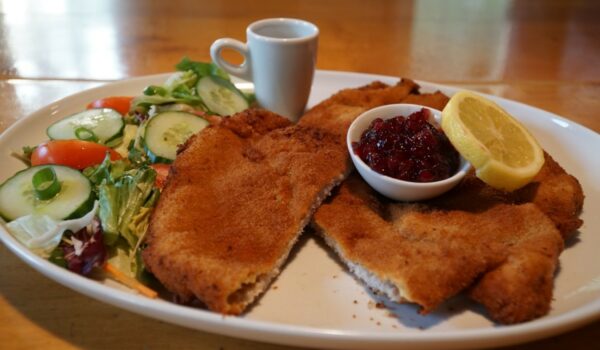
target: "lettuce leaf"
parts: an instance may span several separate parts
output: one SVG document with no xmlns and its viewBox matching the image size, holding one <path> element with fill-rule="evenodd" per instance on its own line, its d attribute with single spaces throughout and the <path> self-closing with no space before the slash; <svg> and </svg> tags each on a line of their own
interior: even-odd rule
<svg viewBox="0 0 600 350">
<path fill-rule="evenodd" d="M 154 206 L 158 198 L 159 191 L 154 185 L 156 174 L 155 170 L 145 165 L 135 168 L 125 160 L 111 161 L 108 155 L 99 166 L 87 168 L 82 172 L 94 184 L 99 203 L 98 213 L 104 234 L 104 240 L 107 245 L 114 245 L 120 237 L 124 238 L 131 249 L 137 248 L 140 238 L 144 235 L 149 217 L 148 213 Z M 131 225 L 132 221 L 136 225 Z"/>
<path fill-rule="evenodd" d="M 98 165 L 89 167 L 84 169 L 83 173 L 93 184 L 97 186 L 104 181 L 110 182 L 114 182 L 123 175 L 123 174 L 132 167 L 124 160 L 111 161 L 109 153 L 108 152 L 102 163 Z M 96 193 L 98 195 L 98 187 L 95 187 Z"/>
<path fill-rule="evenodd" d="M 175 66 L 178 71 L 193 71 L 197 75 L 199 79 L 205 76 L 212 75 L 221 77 L 221 78 L 229 80 L 229 76 L 226 72 L 219 68 L 216 64 L 212 63 L 199 62 L 190 60 L 188 57 L 183 57 L 181 61 Z"/>
<path fill-rule="evenodd" d="M 144 89 L 144 94 L 134 98 L 131 105 L 130 114 L 140 113 L 146 114 L 152 105 L 162 105 L 176 103 L 186 104 L 203 111 L 209 111 L 198 94 L 196 88 L 197 81 L 206 76 L 216 76 L 229 81 L 230 79 L 228 74 L 213 63 L 209 63 L 193 61 L 185 56 L 176 66 L 177 72 L 171 75 L 162 86 L 151 85 Z"/>
<path fill-rule="evenodd" d="M 107 186 L 114 186 L 118 191 L 118 201 L 113 202 L 113 205 L 119 209 L 118 225 L 120 234 L 129 244 L 132 248 L 137 246 L 138 240 L 145 231 L 146 226 L 142 225 L 134 226 L 129 225 L 138 214 L 146 208 L 152 207 L 155 201 L 158 191 L 154 186 L 156 176 L 156 172 L 151 168 L 147 167 L 143 167 L 132 173 L 124 175 L 116 184 Z M 149 216 L 145 218 L 147 223 Z M 143 231 L 138 228 L 143 228 Z"/>
</svg>

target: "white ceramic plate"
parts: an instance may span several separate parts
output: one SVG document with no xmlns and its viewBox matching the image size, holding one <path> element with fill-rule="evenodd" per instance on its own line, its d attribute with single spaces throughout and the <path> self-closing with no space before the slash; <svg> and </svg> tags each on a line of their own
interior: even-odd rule
<svg viewBox="0 0 600 350">
<path fill-rule="evenodd" d="M 490 322 L 482 308 L 461 297 L 451 300 L 436 312 L 427 316 L 418 316 L 416 307 L 409 305 L 395 305 L 392 313 L 375 305 L 376 299 L 350 276 L 317 238 L 303 237 L 280 276 L 257 304 L 244 317 L 225 317 L 204 310 L 181 306 L 162 300 L 152 300 L 138 295 L 110 281 L 99 282 L 78 276 L 37 257 L 12 238 L 0 224 L 0 238 L 7 247 L 32 267 L 51 279 L 89 296 L 134 312 L 184 326 L 236 337 L 290 345 L 349 349 L 354 348 L 382 349 L 387 348 L 439 348 L 490 347 L 524 342 L 561 333 L 590 322 L 600 316 L 600 259 L 598 253 L 600 238 L 596 231 L 600 228 L 600 215 L 593 215 L 600 210 L 600 182 L 596 180 L 600 171 L 600 158 L 596 153 L 600 148 L 600 137 L 597 133 L 556 115 L 520 103 L 489 96 L 522 121 L 561 165 L 579 179 L 586 195 L 583 215 L 584 225 L 576 239 L 570 242 L 560 258 L 560 270 L 557 274 L 551 313 L 532 322 L 510 326 L 500 326 Z M 167 75 L 156 75 L 113 83 L 76 94 L 54 103 L 18 121 L 0 136 L 0 183 L 24 166 L 8 155 L 10 150 L 18 150 L 25 145 L 34 145 L 46 139 L 45 129 L 51 122 L 83 109 L 88 102 L 106 96 L 139 94 L 147 84 L 161 84 Z M 398 80 L 390 77 L 327 71 L 317 71 L 309 104 L 313 105 L 342 88 L 359 86 L 377 79 L 393 84 Z M 440 90 L 451 95 L 456 89 L 421 82 L 422 91 Z"/>
</svg>

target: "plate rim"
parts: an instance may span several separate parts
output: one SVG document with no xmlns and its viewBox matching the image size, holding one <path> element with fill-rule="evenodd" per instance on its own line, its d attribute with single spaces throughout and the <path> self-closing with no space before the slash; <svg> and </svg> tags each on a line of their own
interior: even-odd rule
<svg viewBox="0 0 600 350">
<path fill-rule="evenodd" d="M 156 301 L 130 292 L 104 285 L 99 282 L 73 273 L 63 269 L 36 255 L 23 246 L 6 231 L 3 224 L 0 224 L 0 239 L 9 250 L 36 271 L 68 288 L 92 298 L 138 314 L 187 327 L 230 336 L 287 345 L 321 346 L 334 347 L 351 342 L 356 346 L 363 346 L 367 344 L 394 345 L 433 346 L 443 344 L 447 347 L 468 345 L 489 346 L 507 345 L 525 342 L 555 335 L 577 328 L 600 318 L 600 300 L 593 301 L 558 315 L 547 316 L 521 324 L 458 330 L 426 331 L 412 330 L 395 333 L 375 333 L 364 331 L 329 329 L 307 326 L 303 326 L 231 316 L 224 316 L 205 310 L 183 306 L 161 300 Z M 114 85 L 131 85 L 168 76 L 171 73 L 162 73 L 106 82 L 98 86 L 69 95 L 40 108 L 15 122 L 0 134 L 0 144 L 33 116 L 60 104 L 68 104 L 69 100 L 83 94 L 93 94 Z M 389 81 L 397 81 L 401 78 L 385 75 L 329 70 L 317 70 L 314 78 L 329 79 L 342 76 L 364 81 L 380 80 Z M 514 104 L 557 119 L 580 131 L 598 137 L 596 132 L 580 124 L 548 111 L 516 101 L 477 92 L 480 94 L 506 104 Z M 426 90 L 437 89 L 446 91 L 469 90 L 461 88 L 423 81 L 414 80 Z M 172 317 L 182 318 L 177 320 Z"/>
</svg>

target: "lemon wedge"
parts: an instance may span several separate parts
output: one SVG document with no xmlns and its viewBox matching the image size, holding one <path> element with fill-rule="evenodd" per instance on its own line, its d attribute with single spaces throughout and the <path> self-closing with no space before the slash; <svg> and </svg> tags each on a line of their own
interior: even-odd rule
<svg viewBox="0 0 600 350">
<path fill-rule="evenodd" d="M 450 141 L 461 155 L 472 164 L 476 171 L 476 175 L 483 181 L 495 188 L 507 191 L 512 191 L 522 187 L 531 181 L 540 170 L 544 163 L 544 152 L 535 139 L 525 127 L 494 102 L 474 93 L 464 91 L 455 94 L 450 100 L 442 112 L 441 126 Z"/>
</svg>

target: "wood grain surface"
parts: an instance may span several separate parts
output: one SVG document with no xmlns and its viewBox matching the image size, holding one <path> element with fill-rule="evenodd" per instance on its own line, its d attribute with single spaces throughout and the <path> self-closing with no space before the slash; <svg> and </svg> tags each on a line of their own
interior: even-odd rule
<svg viewBox="0 0 600 350">
<path fill-rule="evenodd" d="M 164 1 L 122 0 L 94 1 L 58 0 L 6 0 L 0 2 L 0 132 L 37 109 L 58 99 L 108 81 L 172 71 L 174 64 L 186 55 L 196 60 L 209 60 L 209 44 L 221 37 L 245 38 L 245 26 L 258 19 L 272 17 L 293 17 L 306 19 L 318 25 L 321 33 L 317 65 L 319 69 L 361 72 L 407 77 L 477 90 L 526 103 L 568 118 L 600 133 L 600 1 L 486 1 L 468 0 L 446 1 L 427 0 L 399 1 L 385 0 L 249 1 L 237 0 L 215 1 L 175 0 Z M 0 349 L 138 348 L 151 349 L 177 348 L 222 349 L 283 349 L 287 347 L 236 339 L 188 329 L 143 317 L 96 301 L 72 291 L 40 275 L 0 244 Z M 540 349 L 591 348 L 600 346 L 600 321 L 553 338 L 516 346 L 510 349 Z M 230 61 L 240 60 L 235 54 L 227 53 Z"/>
</svg>

